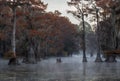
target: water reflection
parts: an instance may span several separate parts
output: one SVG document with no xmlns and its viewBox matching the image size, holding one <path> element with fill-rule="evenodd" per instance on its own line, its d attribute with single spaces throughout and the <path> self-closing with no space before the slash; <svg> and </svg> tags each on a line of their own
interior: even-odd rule
<svg viewBox="0 0 120 81">
<path fill-rule="evenodd" d="M 94 60 L 95 59 L 94 57 L 90 58 L 88 56 L 88 61 L 90 61 L 86 63 L 82 63 L 80 59 L 82 59 L 82 56 L 75 56 L 71 57 L 63 57 L 62 60 L 64 62 L 60 63 L 56 63 L 56 58 L 50 58 L 46 60 L 43 60 L 37 64 L 23 64 L 19 66 L 8 66 L 7 63 L 9 61 L 4 60 L 0 60 L 0 81 L 120 81 L 120 77 L 119 79 L 120 73 L 120 62 L 114 63 L 95 63 Z"/>
<path fill-rule="evenodd" d="M 83 63 L 83 80 L 81 81 L 85 81 L 86 79 L 86 73 L 87 75 L 86 71 L 87 63 L 85 63 L 87 62 Z"/>
</svg>

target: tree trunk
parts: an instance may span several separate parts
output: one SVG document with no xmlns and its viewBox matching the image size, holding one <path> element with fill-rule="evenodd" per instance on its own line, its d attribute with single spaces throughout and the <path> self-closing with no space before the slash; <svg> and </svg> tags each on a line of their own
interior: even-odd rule
<svg viewBox="0 0 120 81">
<path fill-rule="evenodd" d="M 112 27 L 112 31 L 110 32 L 112 32 L 112 36 L 111 41 L 112 39 L 112 46 L 111 44 L 112 49 L 111 47 L 112 50 L 118 49 L 118 40 L 117 36 L 119 31 L 116 30 L 119 30 L 115 28 L 117 28 L 115 25 L 115 19 L 116 21 L 115 16 L 115 10 L 116 9 L 112 8 L 112 12 L 110 13 L 112 13 L 111 18 Z M 105 61 L 106 62 L 117 62 L 116 59 L 116 55 L 112 54 L 111 55 L 107 55 Z"/>
<path fill-rule="evenodd" d="M 28 50 L 28 51 L 25 57 L 24 59 L 23 57 L 23 63 L 30 64 L 35 64 L 37 62 L 35 58 L 35 53 L 31 45 L 30 47 L 29 45 Z"/>
<path fill-rule="evenodd" d="M 35 54 L 34 50 L 31 45 L 28 52 L 28 63 L 34 63 L 32 64 L 36 63 Z"/>
<path fill-rule="evenodd" d="M 40 55 L 41 51 L 39 50 L 41 50 L 40 41 L 38 41 L 37 52 L 37 61 L 40 61 L 41 60 L 41 56 Z"/>
<path fill-rule="evenodd" d="M 48 57 L 48 44 L 46 39 L 45 42 L 46 43 L 45 46 L 45 58 Z"/>
<path fill-rule="evenodd" d="M 12 45 L 13 57 L 17 58 L 16 57 L 16 40 L 15 36 L 16 32 L 16 10 L 14 8 L 13 13 L 13 36 L 12 41 Z"/>
<path fill-rule="evenodd" d="M 40 57 L 40 41 L 37 41 L 38 40 L 40 39 L 36 39 L 36 41 L 34 48 L 35 56 L 36 61 L 40 61 L 41 60 Z"/>
<path fill-rule="evenodd" d="M 97 47 L 97 56 L 96 56 L 96 59 L 95 62 L 102 62 L 102 59 L 101 59 L 101 54 L 100 54 L 100 42 L 98 37 L 98 34 L 97 34 L 97 46 L 99 46 Z M 98 33 L 98 32 L 97 32 Z"/>
<path fill-rule="evenodd" d="M 9 61 L 8 65 L 18 65 L 19 63 L 17 58 L 16 57 L 16 35 L 15 37 L 16 33 L 16 10 L 17 9 L 13 8 L 13 26 L 12 39 L 12 48 L 13 56 Z"/>
<path fill-rule="evenodd" d="M 82 37 L 83 41 L 83 62 L 87 62 L 86 53 L 86 47 L 85 34 L 85 27 L 84 18 L 84 14 L 82 12 L 82 16 L 83 28 L 83 39 Z"/>
<path fill-rule="evenodd" d="M 97 21 L 97 29 L 96 33 L 97 43 L 97 54 L 95 62 L 102 62 L 101 56 L 100 53 L 100 43 L 99 36 L 100 32 L 99 34 L 99 28 L 98 24 L 99 20 L 98 15 L 98 9 L 96 9 L 96 13 Z"/>
</svg>

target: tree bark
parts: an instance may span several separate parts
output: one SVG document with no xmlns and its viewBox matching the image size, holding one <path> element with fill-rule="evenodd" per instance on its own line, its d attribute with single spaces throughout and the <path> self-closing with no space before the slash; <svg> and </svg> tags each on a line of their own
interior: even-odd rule
<svg viewBox="0 0 120 81">
<path fill-rule="evenodd" d="M 13 27 L 12 40 L 12 45 L 13 57 L 17 58 L 16 57 L 16 36 L 15 38 L 16 32 L 16 9 L 13 9 Z"/>
<path fill-rule="evenodd" d="M 117 62 L 116 57 L 116 55 L 112 54 L 110 55 L 106 55 L 105 63 L 106 62 Z"/>
<path fill-rule="evenodd" d="M 101 56 L 100 53 L 100 43 L 99 36 L 100 32 L 99 34 L 99 28 L 98 24 L 99 20 L 98 13 L 98 9 L 96 9 L 96 13 L 97 23 L 97 31 L 96 32 L 97 44 L 98 48 L 97 46 L 97 54 L 95 62 L 102 62 Z"/>
<path fill-rule="evenodd" d="M 17 58 L 16 57 L 16 10 L 17 9 L 13 8 L 13 25 L 12 38 L 12 47 L 13 57 L 9 60 L 8 65 L 19 65 L 19 62 Z"/>
<path fill-rule="evenodd" d="M 112 29 L 111 33 L 112 31 L 112 36 L 111 41 L 112 39 L 112 46 L 111 44 L 112 49 L 111 47 L 112 50 L 118 49 L 118 40 L 117 35 L 119 31 L 117 31 L 117 29 L 115 25 L 115 19 L 116 21 L 115 16 L 115 9 L 113 8 L 110 10 L 112 10 L 111 14 L 112 12 L 111 17 Z M 116 55 L 112 54 L 111 55 L 107 55 L 105 61 L 106 62 L 117 62 L 116 59 Z"/>
<path fill-rule="evenodd" d="M 37 61 L 40 61 L 41 59 L 41 55 L 40 57 L 41 50 L 40 41 L 38 41 L 37 52 Z"/>
<path fill-rule="evenodd" d="M 82 12 L 82 16 L 83 28 L 83 62 L 87 62 L 86 53 L 86 47 L 85 34 L 85 27 L 84 18 L 84 14 Z"/>
<path fill-rule="evenodd" d="M 23 63 L 32 64 L 38 63 L 37 62 L 35 56 L 35 52 L 33 48 L 34 47 L 31 41 L 31 39 L 29 39 L 29 44 L 27 48 L 27 53 L 24 59 L 23 58 Z"/>
</svg>

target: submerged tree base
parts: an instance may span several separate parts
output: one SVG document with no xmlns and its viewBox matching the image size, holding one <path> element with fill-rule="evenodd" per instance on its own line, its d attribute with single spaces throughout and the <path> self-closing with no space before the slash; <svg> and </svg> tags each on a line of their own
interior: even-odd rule
<svg viewBox="0 0 120 81">
<path fill-rule="evenodd" d="M 14 57 L 10 59 L 8 63 L 8 65 L 20 65 L 20 64 L 17 58 Z"/>
<path fill-rule="evenodd" d="M 97 55 L 95 61 L 96 62 L 103 62 L 101 57 L 100 53 L 97 53 Z"/>
<path fill-rule="evenodd" d="M 116 55 L 110 55 L 106 56 L 105 62 L 117 62 L 116 57 Z"/>
<path fill-rule="evenodd" d="M 103 62 L 103 61 L 98 59 L 96 60 L 94 61 L 96 62 Z"/>
<path fill-rule="evenodd" d="M 23 61 L 21 62 L 28 64 L 36 64 L 38 62 L 33 58 L 29 59 L 31 58 L 23 58 Z"/>
<path fill-rule="evenodd" d="M 61 58 L 57 58 L 56 61 L 57 63 L 61 63 L 62 62 Z"/>
<path fill-rule="evenodd" d="M 85 58 L 84 57 L 82 62 L 87 62 L 87 59 Z"/>
<path fill-rule="evenodd" d="M 96 62 L 103 62 L 101 58 L 102 57 L 97 57 L 95 61 Z"/>
</svg>

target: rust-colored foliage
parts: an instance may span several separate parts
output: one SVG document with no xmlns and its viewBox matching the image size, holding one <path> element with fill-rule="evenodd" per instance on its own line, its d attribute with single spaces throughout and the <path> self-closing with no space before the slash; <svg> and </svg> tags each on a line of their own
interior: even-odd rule
<svg viewBox="0 0 120 81">
<path fill-rule="evenodd" d="M 113 54 L 117 55 L 120 54 L 120 50 L 118 49 L 114 50 L 106 50 L 102 52 L 105 54 L 109 54 L 107 55 Z"/>
<path fill-rule="evenodd" d="M 51 53 L 53 53 L 53 49 L 57 51 L 58 52 L 54 52 L 57 53 L 64 49 L 64 43 L 66 40 L 68 41 L 70 39 L 74 41 L 73 37 L 76 31 L 74 25 L 70 23 L 68 19 L 64 17 L 61 17 L 55 14 L 51 13 L 47 13 L 42 15 L 38 17 L 37 17 L 35 17 L 35 21 L 36 19 L 37 18 L 37 21 L 34 22 L 36 23 L 33 23 L 34 27 L 38 27 L 37 28 L 38 33 L 35 34 L 40 37 L 40 38 L 44 40 L 43 43 L 47 42 L 47 44 L 48 44 L 50 48 L 49 49 Z M 68 40 L 66 39 L 68 38 Z M 40 22 L 42 23 L 39 23 Z"/>
<path fill-rule="evenodd" d="M 117 0 L 96 0 L 96 2 L 97 6 L 102 8 L 104 11 L 103 12 L 104 16 L 106 13 L 106 15 L 111 12 L 111 10 L 115 8 L 119 3 Z"/>
<path fill-rule="evenodd" d="M 19 42 L 16 42 L 16 38 L 19 39 L 27 36 L 25 34 L 29 33 L 27 32 L 28 33 L 24 33 L 24 30 L 27 30 L 28 26 L 30 26 L 28 22 L 29 21 L 31 23 L 28 19 L 28 21 L 24 18 L 27 16 L 29 16 L 29 18 L 33 18 L 29 15 L 31 15 L 30 9 L 34 12 L 32 13 L 36 13 L 34 11 L 35 9 L 38 13 L 39 10 L 39 13 L 43 11 L 45 8 L 46 10 L 47 5 L 44 5 L 43 2 L 35 0 L 28 0 L 30 1 L 26 0 L 1 0 L 0 3 L 0 27 L 2 31 L 6 31 L 2 33 L 1 32 L 1 37 L 2 39 L 4 35 L 4 38 L 8 38 L 4 41 L 11 41 L 12 38 L 12 48 L 14 52 L 15 55 L 16 53 L 15 54 L 16 50 L 16 46 L 17 46 L 19 45 L 15 44 Z M 21 36 L 24 35 L 26 36 Z"/>
<path fill-rule="evenodd" d="M 67 49 L 67 47 L 65 44 L 70 41 L 69 45 L 72 41 L 73 44 L 75 41 L 75 37 L 76 31 L 75 27 L 67 18 L 60 16 L 60 12 L 59 11 L 55 11 L 55 13 L 49 12 L 50 13 L 45 12 L 45 10 L 47 6 L 47 4 L 45 4 L 39 0 L 30 0 L 29 5 L 25 5 L 16 7 L 16 39 L 18 39 L 16 46 L 17 46 L 17 49 L 19 48 L 21 47 L 18 47 L 23 45 L 24 48 L 20 48 L 23 49 L 24 50 L 26 46 L 26 45 L 30 46 L 30 44 L 25 44 L 28 43 L 30 41 L 34 42 L 33 44 L 33 48 L 36 49 L 36 47 L 34 46 L 38 46 L 40 42 L 41 51 L 46 52 L 46 49 L 48 50 L 47 52 L 50 54 L 54 54 L 54 55 L 59 53 L 63 51 L 67 51 L 69 50 L 64 50 L 66 46 Z M 11 40 L 11 34 L 13 23 L 13 16 L 12 7 L 4 5 L 0 5 L 5 7 L 1 9 L 1 7 L 0 6 L 0 10 L 2 14 L 0 14 L 0 25 L 5 25 L 4 30 L 6 34 L 5 33 L 7 39 L 5 40 Z M 20 3 L 27 3 L 26 0 L 20 0 Z M 2 39 L 4 35 L 1 32 L 0 34 L 0 38 Z M 4 3 L 9 0 L 4 1 L 0 2 L 0 4 L 4 4 Z M 71 48 L 73 45 L 73 49 L 75 49 L 74 46 L 75 44 L 72 45 L 68 47 Z M 6 18 L 7 18 L 7 20 L 3 19 Z M 9 34 L 8 32 L 9 30 Z M 20 49 L 18 50 L 19 51 Z"/>
<path fill-rule="evenodd" d="M 95 2 L 97 3 L 96 4 L 101 7 L 103 8 L 110 7 L 114 7 L 116 4 L 116 0 L 99 0 Z M 103 5 L 103 3 L 104 3 L 104 4 Z"/>
</svg>

